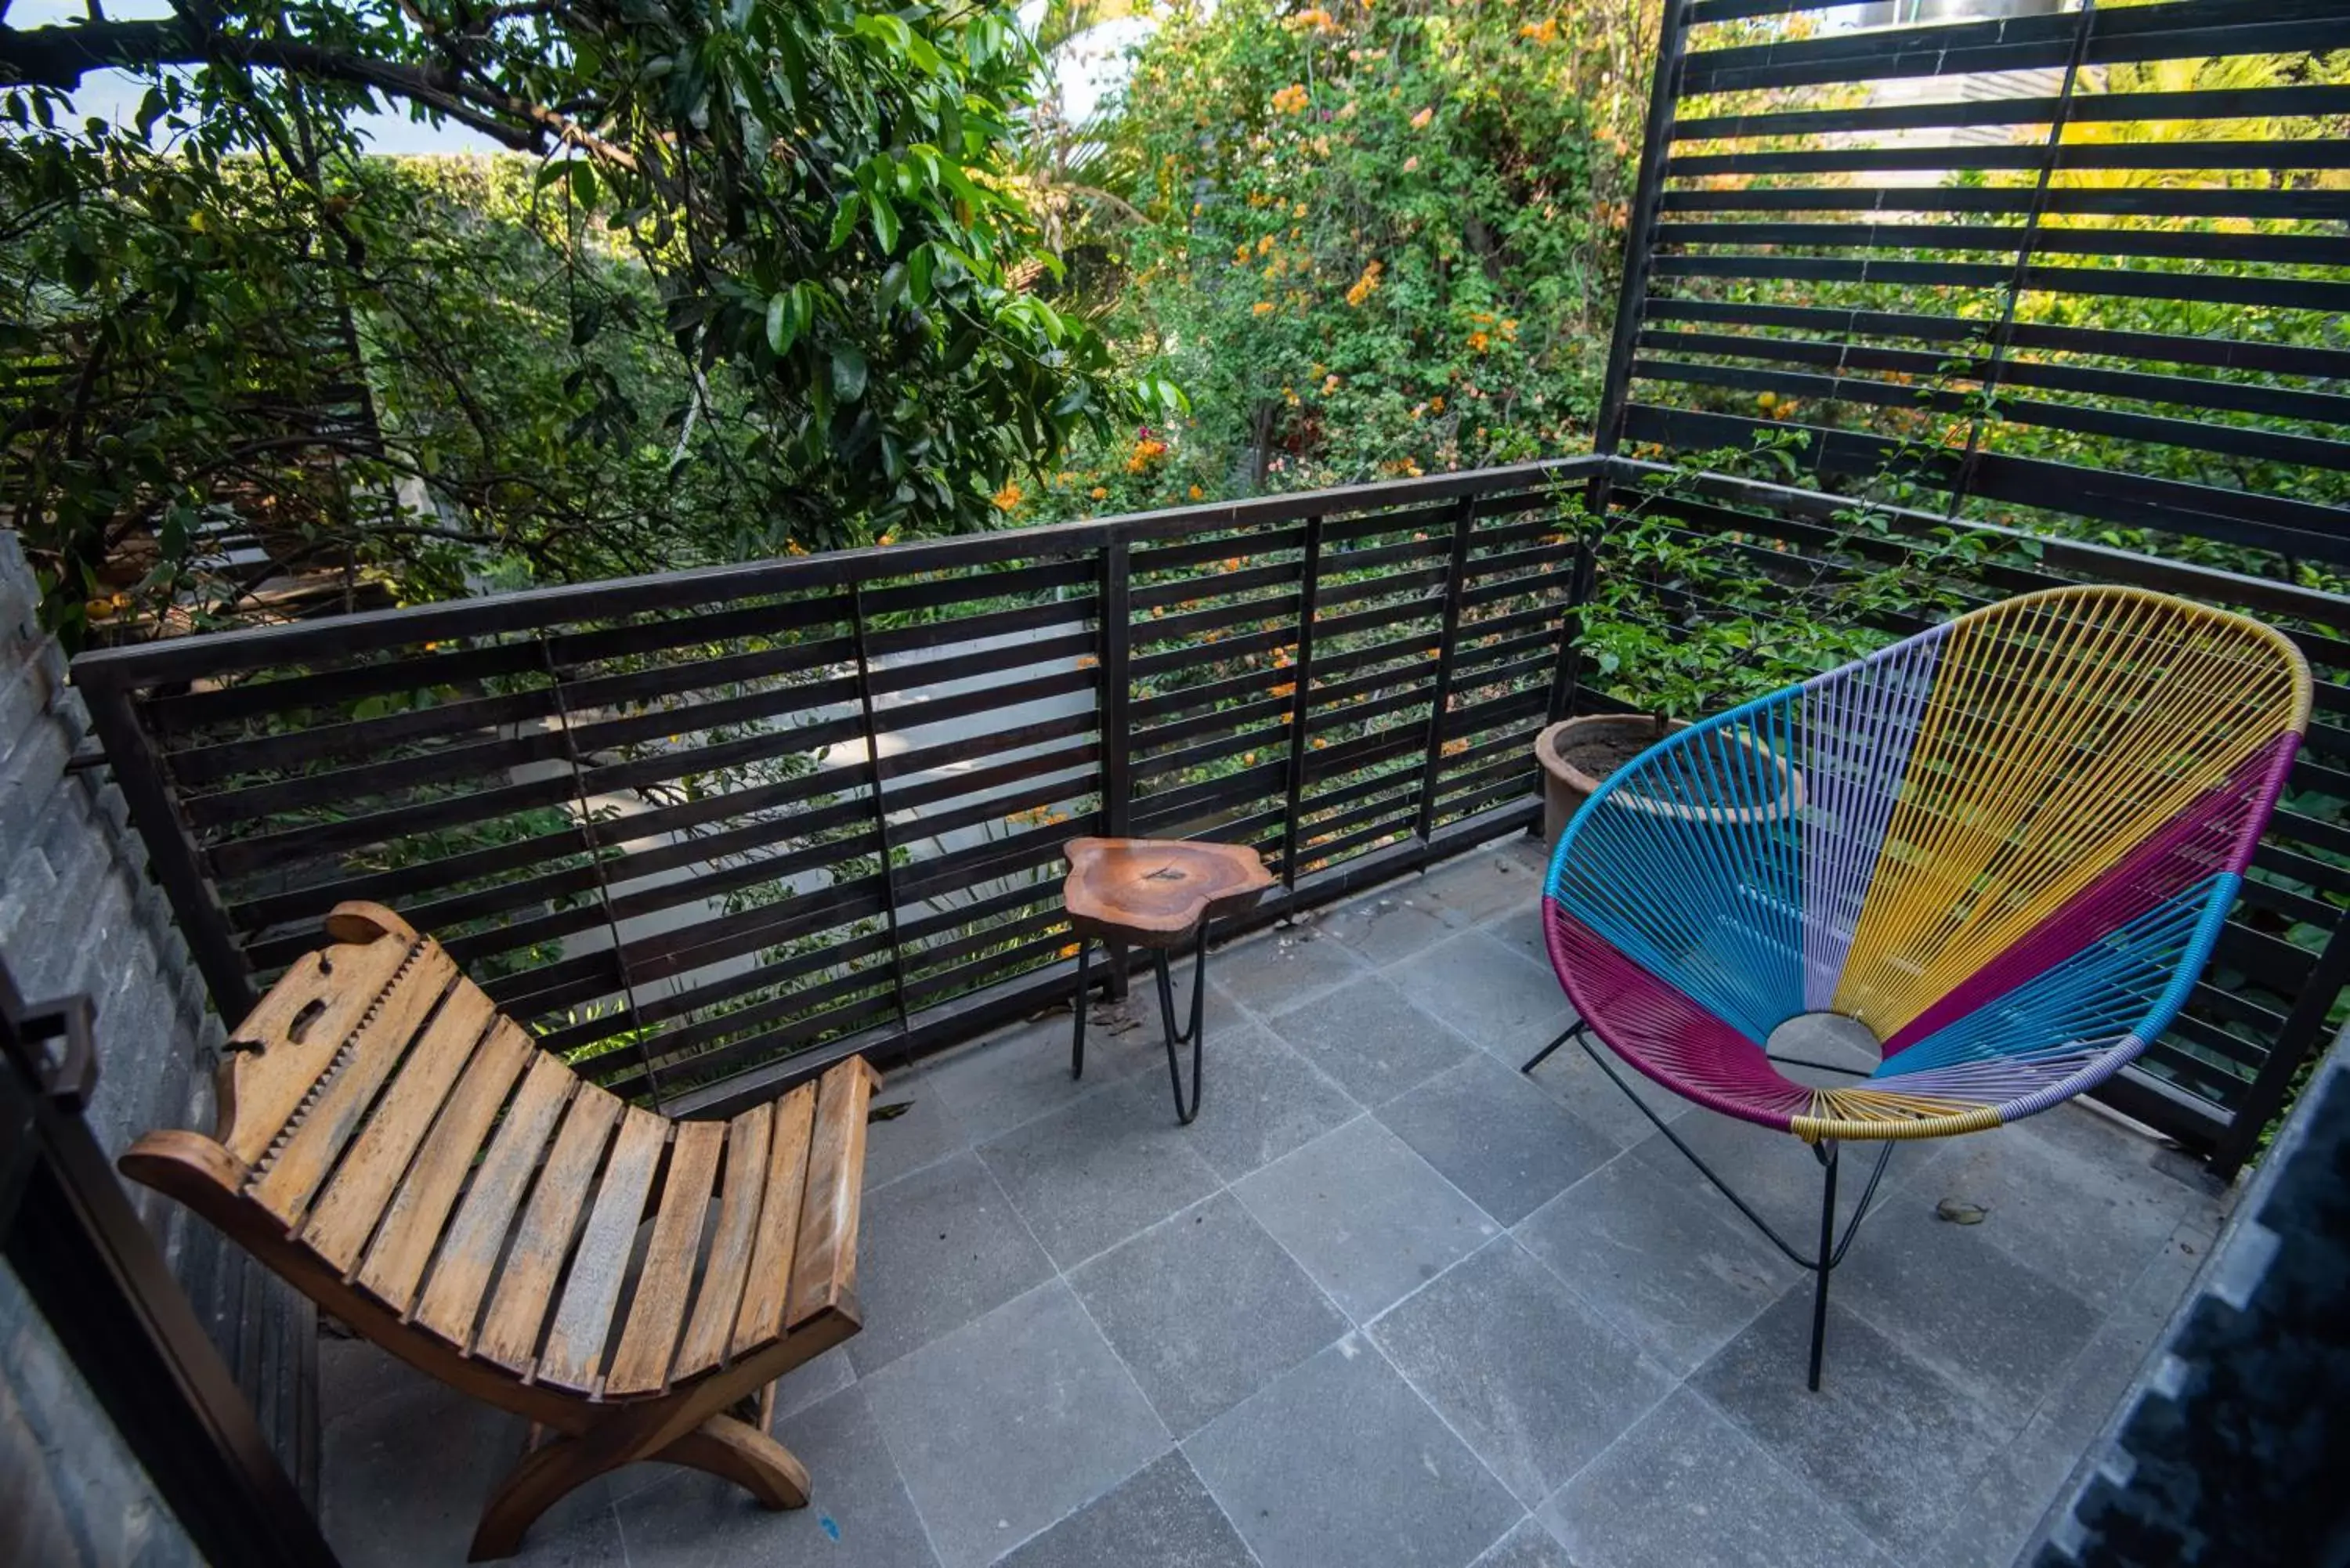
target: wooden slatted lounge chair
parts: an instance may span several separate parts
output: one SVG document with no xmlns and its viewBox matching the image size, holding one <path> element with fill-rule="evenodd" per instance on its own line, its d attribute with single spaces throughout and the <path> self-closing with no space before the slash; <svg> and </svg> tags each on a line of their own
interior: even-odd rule
<svg viewBox="0 0 2350 1568">
<path fill-rule="evenodd" d="M 588 1480 L 641 1459 L 690 1466 L 734 1480 L 771 1510 L 806 1504 L 806 1471 L 765 1432 L 777 1377 L 857 1333 L 856 1244 L 868 1097 L 879 1077 L 859 1058 L 731 1121 L 671 1121 L 588 1084 L 504 1017 L 436 943 L 380 906 L 344 904 L 326 922 L 333 945 L 298 960 L 229 1039 L 215 1134 L 151 1132 L 120 1158 L 123 1173 L 182 1201 L 358 1332 L 429 1375 L 534 1423 L 531 1449 L 489 1500 L 471 1545 L 473 1561 L 511 1555 L 543 1511 Z M 755 1397 L 756 1424 L 731 1412 Z"/>
</svg>

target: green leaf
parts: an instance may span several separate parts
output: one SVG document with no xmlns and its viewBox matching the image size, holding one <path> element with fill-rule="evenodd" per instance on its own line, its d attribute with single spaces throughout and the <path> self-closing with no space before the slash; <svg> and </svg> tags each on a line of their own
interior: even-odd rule
<svg viewBox="0 0 2350 1568">
<path fill-rule="evenodd" d="M 778 291 L 769 298 L 765 315 L 765 336 L 770 350 L 779 357 L 786 353 L 798 335 L 800 325 L 795 286 Z"/>
<path fill-rule="evenodd" d="M 885 254 L 894 251 L 900 231 L 899 220 L 891 203 L 877 191 L 870 198 L 871 219 L 877 242 Z"/>
<path fill-rule="evenodd" d="M 837 250 L 844 246 L 854 231 L 863 207 L 863 196 L 853 191 L 840 202 L 835 212 L 828 244 L 829 249 Z"/>
<path fill-rule="evenodd" d="M 868 363 L 862 352 L 854 347 L 843 344 L 833 348 L 831 358 L 831 380 L 834 394 L 840 402 L 853 402 L 862 399 L 868 380 Z"/>
</svg>

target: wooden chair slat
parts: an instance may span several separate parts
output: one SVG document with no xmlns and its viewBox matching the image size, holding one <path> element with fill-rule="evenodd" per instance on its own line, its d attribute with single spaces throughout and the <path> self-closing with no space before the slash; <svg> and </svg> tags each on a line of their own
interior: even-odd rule
<svg viewBox="0 0 2350 1568">
<path fill-rule="evenodd" d="M 531 1370 L 555 1286 L 580 1218 L 594 1190 L 593 1178 L 623 1104 L 608 1092 L 583 1084 L 573 1098 L 553 1147 L 540 1171 L 500 1273 L 474 1346 L 476 1354 L 521 1376 Z"/>
<path fill-rule="evenodd" d="M 231 1059 L 223 1073 L 218 1139 L 245 1167 L 256 1166 L 411 953 L 413 943 L 380 940 L 365 945 L 339 945 L 307 955 L 293 965 L 230 1037 Z"/>
<path fill-rule="evenodd" d="M 601 1367 L 638 1230 L 643 1219 L 672 1127 L 666 1119 L 638 1106 L 629 1107 L 567 1274 L 560 1302 L 535 1376 L 542 1383 L 583 1392 L 592 1391 Z"/>
<path fill-rule="evenodd" d="M 834 1305 L 855 1288 L 856 1241 L 867 1131 L 867 1111 L 875 1075 L 861 1058 L 853 1058 L 830 1068 L 820 1081 L 785 1325 L 793 1330 Z"/>
<path fill-rule="evenodd" d="M 415 1320 L 463 1352 L 471 1349 L 476 1318 L 514 1217 L 577 1079 L 559 1060 L 542 1054 L 534 1060 L 436 1254 L 430 1277 L 415 1313 Z"/>
<path fill-rule="evenodd" d="M 774 1124 L 774 1106 L 764 1103 L 736 1116 L 727 1127 L 720 1214 L 689 1325 L 679 1348 L 672 1376 L 681 1381 L 716 1366 L 724 1358 L 750 1266 L 754 1240 L 765 1188 L 768 1148 Z"/>
<path fill-rule="evenodd" d="M 378 1089 L 396 1068 L 411 1043 L 458 977 L 453 961 L 436 944 L 429 942 L 360 1025 L 307 1112 L 299 1113 L 282 1147 L 252 1187 L 254 1199 L 293 1229 L 300 1220 L 307 1204 L 368 1115 Z"/>
<path fill-rule="evenodd" d="M 506 1098 L 535 1052 L 528 1033 L 502 1017 L 493 1026 L 444 1103 L 390 1207 L 356 1282 L 397 1313 L 406 1313 L 471 1167 Z"/>
<path fill-rule="evenodd" d="M 692 1284 L 693 1272 L 727 1136 L 727 1124 L 715 1121 L 688 1121 L 678 1125 L 656 1220 L 621 1339 L 606 1378 L 607 1397 L 658 1392 L 666 1386 Z"/>
<path fill-rule="evenodd" d="M 495 1017 L 494 1006 L 479 988 L 461 977 L 390 1082 L 304 1223 L 303 1241 L 348 1277 L 450 1089 Z"/>
<path fill-rule="evenodd" d="M 816 1095 L 816 1085 L 806 1084 L 777 1101 L 766 1168 L 761 1185 L 763 1195 L 758 1227 L 730 1350 L 731 1355 L 738 1358 L 780 1336 L 796 1238 Z"/>
</svg>

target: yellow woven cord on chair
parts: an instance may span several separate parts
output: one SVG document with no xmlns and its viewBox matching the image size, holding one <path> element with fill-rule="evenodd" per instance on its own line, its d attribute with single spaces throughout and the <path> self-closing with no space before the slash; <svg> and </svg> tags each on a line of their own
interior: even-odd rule
<svg viewBox="0 0 2350 1568">
<path fill-rule="evenodd" d="M 2229 782 L 2246 763 L 2304 724 L 2309 697 L 2306 670 L 2281 635 L 2248 620 L 2151 593 L 2116 589 L 2031 596 L 1954 622 L 1846 962 L 1834 1005 L 1888 1036 L 2118 865 L 2130 850 Z"/>
</svg>

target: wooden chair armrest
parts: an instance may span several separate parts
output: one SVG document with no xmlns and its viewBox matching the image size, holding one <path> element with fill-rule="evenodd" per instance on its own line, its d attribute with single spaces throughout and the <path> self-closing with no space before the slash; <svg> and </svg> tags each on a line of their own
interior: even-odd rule
<svg viewBox="0 0 2350 1568">
<path fill-rule="evenodd" d="M 169 1129 L 147 1132 L 117 1159 L 118 1169 L 126 1177 L 177 1199 L 227 1230 L 224 1219 L 241 1194 L 250 1174 L 242 1162 L 214 1139 L 192 1130 Z"/>
</svg>

